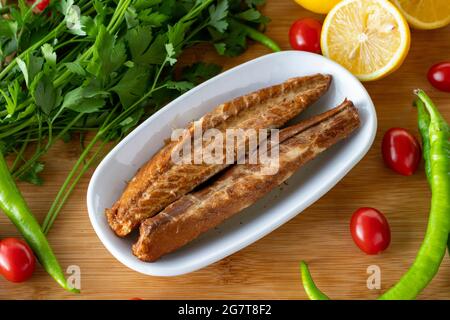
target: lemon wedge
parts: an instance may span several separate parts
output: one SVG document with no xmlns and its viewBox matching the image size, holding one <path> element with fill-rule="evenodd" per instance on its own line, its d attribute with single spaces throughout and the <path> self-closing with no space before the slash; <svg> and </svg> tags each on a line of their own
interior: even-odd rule
<svg viewBox="0 0 450 320">
<path fill-rule="evenodd" d="M 329 13 L 324 22 L 321 37 L 321 44 L 323 55 L 337 62 L 346 68 L 362 81 L 372 81 L 385 77 L 400 67 L 409 52 L 410 44 L 410 32 L 408 24 L 404 17 L 393 4 L 386 0 L 344 0 L 335 6 Z"/>
<path fill-rule="evenodd" d="M 412 27 L 419 29 L 434 29 L 446 26 L 446 25 L 450 24 L 450 0 L 393 0 L 393 2 L 404 15 Z"/>
</svg>

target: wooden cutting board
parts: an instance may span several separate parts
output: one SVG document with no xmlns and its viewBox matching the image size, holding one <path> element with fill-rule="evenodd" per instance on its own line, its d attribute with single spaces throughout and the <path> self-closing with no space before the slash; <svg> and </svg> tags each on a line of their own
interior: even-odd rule
<svg viewBox="0 0 450 320">
<path fill-rule="evenodd" d="M 60 215 L 48 237 L 63 267 L 78 265 L 81 269 L 82 294 L 77 295 L 66 293 L 39 267 L 31 280 L 24 284 L 11 284 L 0 278 L 0 299 L 128 299 L 134 297 L 149 299 L 222 299 L 305 299 L 305 294 L 300 285 L 298 267 L 300 259 L 308 261 L 318 285 L 333 298 L 348 299 L 373 299 L 396 282 L 412 262 L 423 238 L 429 209 L 430 195 L 422 168 L 413 177 L 404 177 L 393 173 L 383 165 L 380 152 L 380 142 L 383 134 L 389 127 L 404 127 L 416 133 L 416 112 L 411 106 L 413 88 L 423 88 L 430 94 L 446 118 L 450 121 L 450 94 L 439 92 L 431 87 L 426 79 L 426 71 L 433 63 L 450 58 L 450 27 L 432 31 L 413 31 L 411 52 L 403 66 L 387 79 L 365 84 L 375 103 L 378 115 L 378 133 L 373 146 L 364 159 L 329 193 L 295 218 L 264 238 L 235 254 L 202 270 L 187 275 L 169 278 L 144 276 L 128 269 L 109 254 L 97 237 L 89 221 L 86 206 L 86 192 L 90 174 L 83 179 Z M 78 141 L 73 143 L 56 145 L 45 159 L 45 186 L 35 187 L 24 184 L 20 185 L 32 209 L 38 217 L 43 218 L 61 184 L 80 153 Z M 362 206 L 373 206 L 384 212 L 389 220 L 392 231 L 392 243 L 387 251 L 377 256 L 367 256 L 354 245 L 349 232 L 349 220 L 353 211 Z M 290 47 L 288 41 L 288 31 L 293 20 L 314 15 L 289 0 L 269 0 L 264 11 L 272 20 L 267 33 L 287 51 Z M 184 57 L 185 61 L 200 60 L 219 63 L 228 68 L 268 53 L 267 48 L 253 43 L 244 55 L 231 59 L 219 57 L 211 50 L 203 48 L 189 51 Z M 450 299 L 450 257 L 446 256 L 438 275 L 419 298 L 425 299 Z M 366 285 L 367 267 L 375 264 L 381 268 L 381 290 L 369 290 Z M 16 229 L 0 214 L 0 237 L 17 236 Z"/>
</svg>

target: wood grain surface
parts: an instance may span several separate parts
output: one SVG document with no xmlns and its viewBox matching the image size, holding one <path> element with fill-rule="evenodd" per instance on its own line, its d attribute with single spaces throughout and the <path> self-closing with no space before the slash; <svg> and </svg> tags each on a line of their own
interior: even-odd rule
<svg viewBox="0 0 450 320">
<path fill-rule="evenodd" d="M 412 89 L 419 87 L 425 89 L 433 98 L 446 118 L 450 121 L 450 94 L 439 92 L 431 87 L 426 79 L 426 71 L 433 63 L 450 58 L 450 27 L 432 31 L 412 31 L 412 48 L 403 66 L 388 78 L 365 85 L 375 103 L 378 115 L 378 133 L 372 148 L 362 161 L 335 187 L 325 196 L 295 218 L 267 236 L 237 253 L 204 269 L 187 275 L 169 278 L 145 276 L 128 269 L 109 254 L 97 237 L 89 221 L 86 206 L 86 192 L 91 172 L 83 179 L 60 215 L 49 235 L 49 239 L 63 267 L 80 265 L 82 293 L 78 295 L 66 293 L 39 267 L 31 280 L 23 284 L 12 284 L 0 278 L 0 299 L 128 299 L 134 297 L 149 299 L 222 299 L 302 299 L 307 298 L 300 284 L 298 267 L 300 259 L 308 261 L 318 285 L 331 297 L 343 299 L 372 299 L 395 283 L 411 264 L 423 238 L 429 210 L 430 196 L 422 165 L 418 173 L 408 178 L 395 174 L 385 167 L 381 159 L 380 142 L 383 134 L 389 127 L 405 127 L 417 134 L 416 112 L 412 107 Z M 58 143 L 46 157 L 45 184 L 42 188 L 24 184 L 20 185 L 32 209 L 39 218 L 43 218 L 61 184 L 80 153 L 78 142 L 68 144 Z M 373 206 L 384 212 L 389 220 L 392 231 L 392 243 L 387 251 L 377 256 L 364 255 L 354 244 L 349 234 L 349 220 L 353 211 L 362 206 Z M 280 43 L 283 49 L 289 49 L 287 34 L 293 19 L 314 15 L 302 9 L 291 0 L 269 0 L 263 11 L 272 19 L 267 33 Z M 186 53 L 184 61 L 200 60 L 219 63 L 228 68 L 270 52 L 260 44 L 253 44 L 243 56 L 231 59 L 219 57 L 209 48 L 197 48 Z M 420 296 L 421 299 L 450 299 L 450 257 L 446 255 L 438 275 Z M 371 265 L 379 265 L 382 276 L 382 290 L 368 290 L 366 284 L 366 268 Z M 0 214 L 0 237 L 17 236 L 16 230 L 4 216 Z"/>
</svg>

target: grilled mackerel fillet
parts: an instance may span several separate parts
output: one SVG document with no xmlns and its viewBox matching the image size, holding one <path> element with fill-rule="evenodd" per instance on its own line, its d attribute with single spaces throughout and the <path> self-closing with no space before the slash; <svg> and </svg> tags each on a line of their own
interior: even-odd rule
<svg viewBox="0 0 450 320">
<path fill-rule="evenodd" d="M 186 134 L 177 141 L 170 142 L 157 153 L 138 171 L 136 175 L 128 184 L 120 198 L 111 209 L 106 209 L 106 215 L 110 226 L 118 236 L 126 236 L 145 219 L 154 215 L 179 198 L 192 190 L 197 186 L 228 166 L 227 164 L 220 165 L 214 164 L 174 164 L 170 154 L 185 143 L 192 143 L 194 127 L 191 123 Z M 331 80 L 331 76 L 318 74 L 310 76 L 290 79 L 283 83 L 254 92 L 218 106 L 211 112 L 202 117 L 199 122 L 203 131 L 211 128 L 215 128 L 223 132 L 227 129 L 252 129 L 277 128 L 283 125 L 321 97 L 328 90 Z"/>
<path fill-rule="evenodd" d="M 286 180 L 300 167 L 323 151 L 351 134 L 360 125 L 359 117 L 356 109 L 350 101 L 346 101 L 339 106 L 322 114 L 280 131 L 279 158 L 279 171 L 273 175 L 266 175 L 262 174 L 265 164 L 249 164 L 235 165 L 227 170 L 215 181 L 210 185 L 198 191 L 184 196 L 166 208 L 154 217 L 146 219 L 140 226 L 140 235 L 138 241 L 133 246 L 133 253 L 140 259 L 146 261 L 154 261 L 167 254 L 181 247 L 240 211 L 250 206 L 274 188 Z"/>
</svg>

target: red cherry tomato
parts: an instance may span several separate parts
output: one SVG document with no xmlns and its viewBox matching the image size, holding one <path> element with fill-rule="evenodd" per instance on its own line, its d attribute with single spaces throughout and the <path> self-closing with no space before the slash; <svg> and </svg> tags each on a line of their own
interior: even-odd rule
<svg viewBox="0 0 450 320">
<path fill-rule="evenodd" d="M 322 23 L 315 19 L 309 18 L 296 20 L 291 26 L 289 32 L 289 38 L 291 47 L 296 50 L 306 51 L 314 53 L 321 53 L 320 42 L 320 36 L 322 27 Z"/>
<path fill-rule="evenodd" d="M 428 79 L 431 84 L 436 88 L 442 91 L 449 92 L 450 92 L 450 61 L 446 62 L 444 62 L 438 63 L 434 65 L 429 69 L 428 74 Z"/>
<path fill-rule="evenodd" d="M 387 220 L 383 214 L 377 210 L 373 208 L 364 207 L 359 209 L 352 215 L 350 227 L 352 237 L 357 246 L 363 251 L 368 254 L 377 254 L 383 251 L 389 246 L 391 238 L 389 225 Z"/>
<path fill-rule="evenodd" d="M 41 12 L 45 10 L 49 4 L 50 2 L 50 0 L 28 0 L 27 2 L 29 5 L 33 5 L 35 2 L 39 2 L 38 3 L 35 8 L 37 12 Z"/>
<path fill-rule="evenodd" d="M 36 259 L 30 247 L 22 240 L 14 238 L 4 238 L 0 243 L 0 273 L 8 280 L 12 282 L 22 282 L 30 278 L 35 269 Z"/>
<path fill-rule="evenodd" d="M 417 170 L 421 157 L 421 148 L 419 143 L 415 137 L 405 129 L 399 128 L 391 128 L 384 135 L 382 143 L 382 152 L 384 160 L 387 166 L 399 173 L 406 176 L 412 175 Z"/>
</svg>

